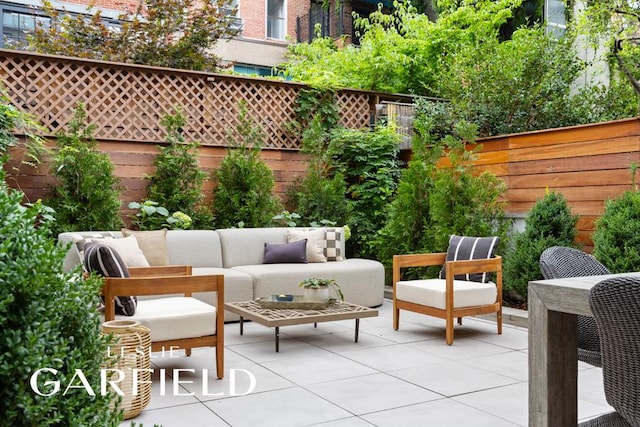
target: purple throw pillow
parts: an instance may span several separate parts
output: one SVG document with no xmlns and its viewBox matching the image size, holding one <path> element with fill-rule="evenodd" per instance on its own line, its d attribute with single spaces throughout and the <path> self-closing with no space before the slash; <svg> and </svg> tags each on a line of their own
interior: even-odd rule
<svg viewBox="0 0 640 427">
<path fill-rule="evenodd" d="M 295 242 L 283 244 L 274 244 L 264 243 L 264 264 L 283 263 L 307 263 L 306 252 L 307 239 L 303 239 Z"/>
</svg>

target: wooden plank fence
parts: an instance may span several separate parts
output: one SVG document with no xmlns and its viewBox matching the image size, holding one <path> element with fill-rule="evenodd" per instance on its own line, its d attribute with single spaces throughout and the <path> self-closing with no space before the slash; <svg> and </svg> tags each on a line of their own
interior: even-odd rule
<svg viewBox="0 0 640 427">
<path fill-rule="evenodd" d="M 477 165 L 480 170 L 488 170 L 503 178 L 507 184 L 508 211 L 512 214 L 523 215 L 548 191 L 557 191 L 566 197 L 574 213 L 579 215 L 577 242 L 585 246 L 586 251 L 592 250 L 591 236 L 595 220 L 602 214 L 606 200 L 614 198 L 630 188 L 632 183 L 630 164 L 640 161 L 640 118 L 634 118 L 610 122 L 517 134 L 478 140 L 483 146 Z"/>
</svg>

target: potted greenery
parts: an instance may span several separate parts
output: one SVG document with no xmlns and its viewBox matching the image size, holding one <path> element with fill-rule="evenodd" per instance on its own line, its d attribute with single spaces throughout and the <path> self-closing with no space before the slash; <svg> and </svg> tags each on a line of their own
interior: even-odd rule
<svg viewBox="0 0 640 427">
<path fill-rule="evenodd" d="M 312 301 L 325 302 L 329 300 L 329 288 L 332 288 L 338 297 L 339 301 L 344 301 L 344 296 L 340 287 L 334 279 L 308 278 L 299 283 L 299 287 L 304 288 L 305 290 L 305 301 Z"/>
</svg>

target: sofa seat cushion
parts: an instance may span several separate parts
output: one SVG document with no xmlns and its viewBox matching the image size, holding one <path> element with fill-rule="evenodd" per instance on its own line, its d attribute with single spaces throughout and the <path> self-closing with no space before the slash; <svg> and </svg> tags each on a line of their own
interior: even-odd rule
<svg viewBox="0 0 640 427">
<path fill-rule="evenodd" d="M 212 335 L 216 333 L 216 308 L 195 298 L 189 297 L 170 297 L 145 300 L 139 300 L 135 315 L 130 317 L 116 316 L 117 319 L 137 320 L 150 329 L 151 341 L 160 341 L 185 338 L 191 338 Z"/>
<path fill-rule="evenodd" d="M 224 275 L 225 290 L 224 295 L 225 302 L 243 301 L 254 300 L 253 293 L 252 277 L 248 274 L 244 272 L 231 269 L 217 268 L 211 268 L 202 267 L 198 268 L 193 268 L 192 275 Z M 208 304 L 215 305 L 215 292 L 199 292 L 193 294 L 194 297 Z M 238 316 L 225 310 L 225 322 L 240 320 Z"/>
<path fill-rule="evenodd" d="M 446 279 L 426 279 L 424 280 L 416 280 L 400 281 L 396 283 L 396 296 L 398 300 L 408 301 L 425 306 L 433 307 L 441 309 L 446 309 L 446 305 L 445 301 L 446 295 L 445 289 L 446 285 Z M 461 280 L 454 280 L 454 308 L 468 307 L 473 306 L 491 304 L 495 302 L 497 297 L 497 288 L 495 284 L 490 282 L 486 283 L 473 282 Z"/>
<path fill-rule="evenodd" d="M 276 293 L 303 294 L 303 290 L 298 286 L 301 281 L 313 277 L 335 279 L 345 295 L 345 301 L 369 307 L 373 307 L 382 304 L 384 297 L 384 268 L 382 264 L 373 260 L 353 258 L 340 262 L 313 263 L 303 264 L 270 264 L 248 265 L 233 267 L 232 270 L 244 272 L 252 277 L 254 298 L 269 296 Z"/>
</svg>

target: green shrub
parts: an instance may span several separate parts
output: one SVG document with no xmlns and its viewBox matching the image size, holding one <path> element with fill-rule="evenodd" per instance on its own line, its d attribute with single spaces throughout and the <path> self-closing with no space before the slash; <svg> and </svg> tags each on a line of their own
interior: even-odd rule
<svg viewBox="0 0 640 427">
<path fill-rule="evenodd" d="M 4 86 L 0 83 L 0 156 L 4 156 L 10 148 L 17 145 L 20 141 L 14 134 L 14 130 L 18 128 L 22 129 L 26 136 L 24 143 L 25 153 L 22 163 L 33 165 L 39 163 L 39 156 L 44 150 L 44 141 L 36 134 L 44 130 L 37 123 L 34 117 L 19 110 L 13 106 Z"/>
<path fill-rule="evenodd" d="M 375 241 L 378 258 L 389 267 L 393 254 L 442 252 L 446 251 L 450 234 L 482 236 L 497 235 L 501 237 L 501 245 L 505 242 L 509 223 L 505 220 L 503 196 L 505 186 L 502 180 L 488 173 L 476 175 L 473 164 L 479 146 L 471 150 L 464 141 L 472 144 L 475 140 L 475 127 L 462 121 L 453 127 L 454 134 L 448 134 L 442 139 L 437 139 L 436 124 L 432 116 L 420 113 L 415 121 L 416 133 L 413 143 L 413 155 L 406 170 L 402 172 L 396 196 L 387 213 L 389 219 Z M 437 167 L 443 154 L 449 162 L 449 167 Z"/>
<path fill-rule="evenodd" d="M 202 187 L 207 175 L 198 165 L 198 151 L 199 143 L 195 141 L 186 143 L 181 130 L 187 125 L 186 119 L 178 108 L 174 108 L 174 114 L 169 114 L 162 118 L 161 123 L 167 132 L 166 138 L 168 145 L 161 147 L 161 151 L 154 163 L 156 168 L 154 173 L 150 178 L 149 199 L 157 203 L 169 212 L 175 212 L 180 211 L 192 217 L 199 212 L 203 197 L 202 192 Z M 196 226 L 200 228 L 208 228 L 207 219 L 203 217 Z M 198 219 L 202 216 L 198 213 Z M 212 218 L 208 219 L 210 223 Z"/>
<path fill-rule="evenodd" d="M 96 126 L 86 123 L 86 111 L 83 103 L 79 103 L 68 126 L 67 133 L 60 133 L 57 140 L 58 149 L 54 157 L 52 171 L 58 182 L 51 190 L 47 203 L 55 210 L 56 222 L 54 226 L 54 233 L 82 230 L 119 230 L 123 224 L 120 215 L 120 187 L 118 178 L 114 175 L 114 167 L 108 155 L 97 151 L 97 142 L 93 135 Z"/>
<path fill-rule="evenodd" d="M 309 122 L 307 129 L 303 132 L 301 152 L 309 156 L 309 164 L 306 175 L 302 178 L 295 181 L 287 190 L 286 205 L 289 210 L 294 211 L 301 216 L 301 223 L 307 225 L 325 220 L 341 225 L 345 224 L 349 216 L 349 206 L 346 200 L 347 185 L 344 176 L 331 165 L 330 157 L 327 150 L 329 143 L 329 133 L 321 115 L 315 114 Z"/>
<path fill-rule="evenodd" d="M 82 281 L 79 272 L 65 274 L 61 273 L 66 250 L 57 246 L 51 235 L 53 211 L 40 203 L 22 207 L 23 193 L 7 188 L 3 166 L 8 158 L 6 148 L 16 143 L 10 131 L 18 125 L 33 129 L 33 118 L 3 104 L 0 108 L 0 189 L 0 332 L 0 410 L 3 426 L 118 426 L 123 414 L 111 410 L 112 394 L 101 396 L 99 388 L 93 398 L 84 389 L 72 388 L 66 395 L 62 394 L 73 378 L 76 369 L 80 369 L 92 387 L 99 385 L 100 368 L 106 354 L 107 341 L 99 332 L 98 292 L 103 283 L 94 277 Z M 44 395 L 53 391 L 46 381 L 60 380 L 61 390 L 52 396 L 39 396 L 30 386 L 30 378 L 35 371 L 42 368 L 58 369 L 56 378 L 42 374 L 37 381 L 38 388 Z M 79 385 L 77 377 L 73 386 Z M 30 142 L 39 146 L 40 141 Z"/>
<path fill-rule="evenodd" d="M 543 251 L 550 246 L 564 246 L 575 247 L 574 240 L 577 232 L 576 227 L 578 216 L 573 214 L 564 196 L 556 192 L 549 192 L 541 199 L 537 201 L 527 215 L 525 222 L 525 230 L 513 238 L 513 246 L 504 257 L 504 278 L 505 288 L 512 290 L 525 299 L 527 298 L 527 289 L 529 281 L 543 278 L 539 265 L 539 259 Z"/>
<path fill-rule="evenodd" d="M 300 216 L 300 224 L 308 225 L 326 220 L 339 224 L 346 224 L 349 214 L 349 207 L 345 199 L 346 185 L 344 178 L 341 174 L 337 174 L 330 178 L 324 175 L 323 171 L 315 165 L 310 165 L 305 177 L 294 182 L 287 190 L 286 206 Z"/>
<path fill-rule="evenodd" d="M 430 115 L 418 114 L 414 123 L 415 133 L 412 144 L 412 156 L 406 168 L 402 170 L 395 197 L 388 207 L 387 212 L 387 221 L 379 233 L 374 245 L 378 254 L 377 259 L 384 263 L 388 268 L 391 264 L 393 255 L 400 254 L 416 253 L 427 249 L 424 244 L 426 227 L 429 223 L 430 211 L 430 198 L 437 162 L 444 153 L 443 146 L 437 143 L 434 134 L 435 124 Z"/>
<path fill-rule="evenodd" d="M 50 233 L 52 217 L 50 210 L 39 204 L 26 207 L 20 205 L 23 194 L 17 191 L 10 191 L 4 182 L 4 174 L 0 169 L 0 331 L 0 411 L 3 425 L 12 426 L 117 426 L 123 415 L 112 410 L 110 405 L 113 395 L 101 396 L 100 391 L 100 368 L 106 356 L 106 338 L 100 335 L 99 299 L 98 295 L 102 282 L 96 278 L 83 280 L 79 271 L 65 274 L 61 272 L 66 250 L 57 246 Z M 50 381 L 60 381 L 60 390 L 50 396 L 40 396 L 29 386 L 32 375 L 40 368 L 57 369 L 57 375 L 44 373 L 37 378 L 38 389 L 45 395 L 53 391 Z M 92 396 L 83 388 L 75 370 L 81 371 L 97 395 Z M 76 387 L 65 391 L 70 384 Z"/>
<path fill-rule="evenodd" d="M 636 189 L 627 191 L 615 199 L 606 201 L 604 212 L 596 221 L 593 235 L 594 249 L 594 256 L 608 268 L 612 273 L 622 273 L 640 270 L 640 193 Z"/>
<path fill-rule="evenodd" d="M 399 136 L 391 126 L 378 126 L 372 133 L 370 130 L 338 129 L 333 132 L 328 150 L 336 177 L 346 180 L 346 196 L 349 207 L 349 216 L 347 222 L 351 229 L 354 237 L 350 243 L 355 255 L 365 257 L 375 257 L 372 243 L 378 232 L 384 225 L 386 218 L 385 209 L 395 193 L 400 170 L 397 154 L 399 150 Z"/>
<path fill-rule="evenodd" d="M 213 210 L 216 228 L 224 228 L 241 226 L 248 227 L 263 227 L 270 223 L 274 215 L 281 211 L 280 201 L 273 193 L 275 186 L 275 181 L 272 171 L 260 158 L 260 153 L 265 141 L 265 135 L 263 129 L 249 116 L 246 104 L 240 104 L 239 124 L 236 129 L 228 134 L 229 148 L 216 173 L 216 184 L 213 197 Z"/>
<path fill-rule="evenodd" d="M 477 174 L 474 169 L 473 161 L 477 158 L 476 152 L 481 148 L 467 149 L 468 144 L 475 143 L 476 126 L 466 122 L 461 122 L 454 125 L 453 134 L 446 135 L 442 141 L 448 150 L 446 155 L 450 163 L 450 167 L 440 167 L 435 171 L 429 199 L 429 225 L 425 232 L 425 245 L 435 252 L 446 251 L 451 234 L 474 236 L 498 235 L 501 239 L 501 248 L 505 244 L 509 224 L 505 217 L 505 204 L 503 196 L 507 188 L 503 180 L 488 172 Z"/>
</svg>

